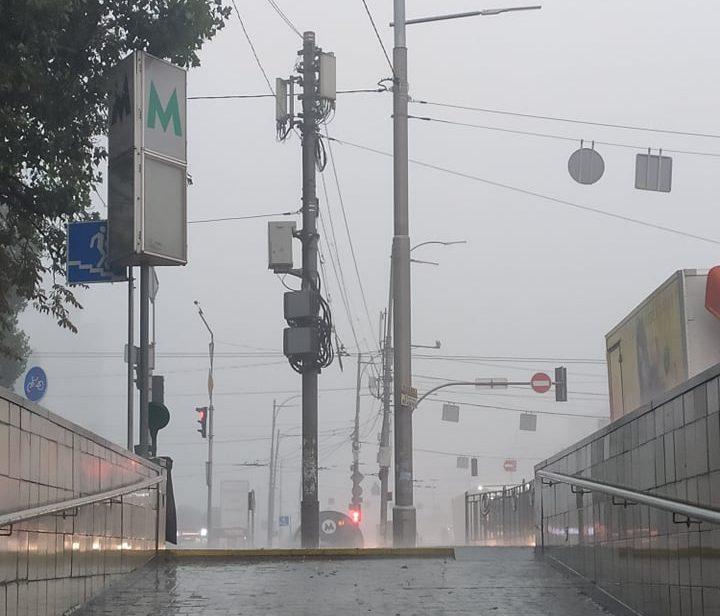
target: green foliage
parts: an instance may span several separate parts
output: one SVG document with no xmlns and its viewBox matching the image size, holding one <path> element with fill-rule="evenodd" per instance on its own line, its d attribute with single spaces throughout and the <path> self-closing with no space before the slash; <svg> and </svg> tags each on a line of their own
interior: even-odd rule
<svg viewBox="0 0 720 616">
<path fill-rule="evenodd" d="M 141 49 L 183 66 L 198 66 L 197 50 L 221 29 L 231 10 L 219 0 L 0 0 L 0 315 L 11 313 L 11 288 L 22 299 L 29 301 L 40 311 L 52 315 L 60 325 L 75 331 L 69 310 L 81 307 L 64 281 L 65 223 L 90 218 L 90 195 L 100 178 L 99 166 L 107 154 L 98 137 L 107 133 L 107 80 L 110 70 L 131 51 Z"/>
<path fill-rule="evenodd" d="M 17 318 L 24 308 L 25 302 L 12 293 L 9 299 L 10 310 L 0 315 L 0 386 L 11 388 L 17 379 L 25 369 L 30 351 L 27 337 L 18 327 Z"/>
</svg>

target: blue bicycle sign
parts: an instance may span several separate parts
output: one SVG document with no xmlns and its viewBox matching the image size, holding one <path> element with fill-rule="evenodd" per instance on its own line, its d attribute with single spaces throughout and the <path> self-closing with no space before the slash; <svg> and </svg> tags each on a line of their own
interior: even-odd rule
<svg viewBox="0 0 720 616">
<path fill-rule="evenodd" d="M 45 372 L 42 368 L 35 366 L 28 371 L 25 378 L 24 387 L 25 396 L 30 400 L 35 402 L 40 400 L 45 394 L 47 390 L 47 376 Z"/>
</svg>

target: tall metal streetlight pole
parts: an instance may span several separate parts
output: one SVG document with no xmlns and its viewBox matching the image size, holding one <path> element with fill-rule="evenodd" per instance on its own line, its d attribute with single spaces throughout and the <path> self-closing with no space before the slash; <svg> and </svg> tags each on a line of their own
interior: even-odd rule
<svg viewBox="0 0 720 616">
<path fill-rule="evenodd" d="M 193 303 L 197 306 L 199 316 L 210 334 L 209 353 L 208 394 L 209 398 L 208 417 L 208 459 L 206 463 L 207 507 L 206 517 L 207 533 L 207 542 L 209 547 L 212 543 L 213 531 L 212 508 L 213 458 L 213 451 L 214 429 L 213 425 L 214 417 L 213 395 L 214 383 L 213 376 L 214 354 L 214 334 L 205 317 L 202 308 L 197 300 Z"/>
<path fill-rule="evenodd" d="M 406 25 L 466 17 L 496 15 L 506 12 L 541 8 L 533 6 L 493 9 L 406 20 L 405 11 L 405 0 L 394 0 L 394 21 L 390 24 L 394 29 L 393 70 L 393 150 L 394 172 L 394 231 L 392 252 L 394 319 L 394 346 L 395 492 L 396 496 L 393 511 L 393 542 L 395 547 L 407 547 L 416 545 L 416 513 L 413 502 L 412 405 L 401 403 L 412 401 L 402 393 L 411 393 L 411 306 L 410 251 L 408 200 L 408 74 L 406 35 Z"/>
<path fill-rule="evenodd" d="M 392 344 L 393 318 L 393 275 L 391 263 L 388 305 L 385 315 L 384 336 L 381 342 L 382 352 L 382 366 L 383 370 L 382 379 L 383 392 L 382 396 L 383 414 L 378 456 L 380 488 L 381 492 L 380 517 L 380 536 L 383 543 L 387 542 L 387 513 L 389 486 L 389 468 L 391 463 L 392 451 L 390 447 L 390 409 L 391 403 L 390 388 L 393 381 L 392 370 L 393 348 Z M 431 240 L 419 244 L 410 248 L 410 253 L 423 246 L 432 244 L 434 245 L 449 246 L 468 243 L 466 240 L 445 241 Z M 410 260 L 413 262 L 438 264 L 434 262 Z"/>
<path fill-rule="evenodd" d="M 272 547 L 275 523 L 275 496 L 276 474 L 275 466 L 277 457 L 277 449 L 279 445 L 276 433 L 276 424 L 278 415 L 281 409 L 293 400 L 299 398 L 303 394 L 298 394 L 289 397 L 278 405 L 273 399 L 273 406 L 270 456 L 268 486 L 268 508 L 267 541 L 267 547 Z"/>
</svg>

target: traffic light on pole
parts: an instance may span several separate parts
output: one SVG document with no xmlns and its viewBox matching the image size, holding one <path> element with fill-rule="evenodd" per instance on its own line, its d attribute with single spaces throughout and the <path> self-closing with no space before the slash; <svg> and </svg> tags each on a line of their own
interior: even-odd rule
<svg viewBox="0 0 720 616">
<path fill-rule="evenodd" d="M 349 516 L 353 524 L 358 525 L 361 523 L 362 515 L 361 509 L 361 505 L 357 504 L 358 505 L 352 505 L 349 510 Z"/>
<path fill-rule="evenodd" d="M 555 385 L 556 401 L 561 402 L 566 402 L 568 393 L 567 388 L 567 369 L 563 366 L 555 368 Z"/>
<path fill-rule="evenodd" d="M 197 423 L 200 424 L 200 428 L 197 431 L 200 433 L 202 438 L 207 438 L 207 419 L 208 407 L 199 407 L 195 409 L 198 414 Z"/>
</svg>

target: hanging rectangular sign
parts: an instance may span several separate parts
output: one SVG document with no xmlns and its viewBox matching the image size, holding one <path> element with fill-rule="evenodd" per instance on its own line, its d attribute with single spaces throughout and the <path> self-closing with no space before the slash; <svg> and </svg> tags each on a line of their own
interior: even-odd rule
<svg viewBox="0 0 720 616">
<path fill-rule="evenodd" d="M 114 265 L 184 265 L 187 261 L 187 181 L 186 70 L 141 51 L 136 51 L 123 60 L 114 72 L 110 89 L 109 120 L 109 170 L 108 174 L 109 250 L 110 262 Z"/>
<path fill-rule="evenodd" d="M 663 192 L 671 192 L 672 178 L 672 171 L 673 161 L 671 157 L 653 154 L 638 154 L 636 158 L 636 176 L 635 185 L 636 189 Z"/>
</svg>

